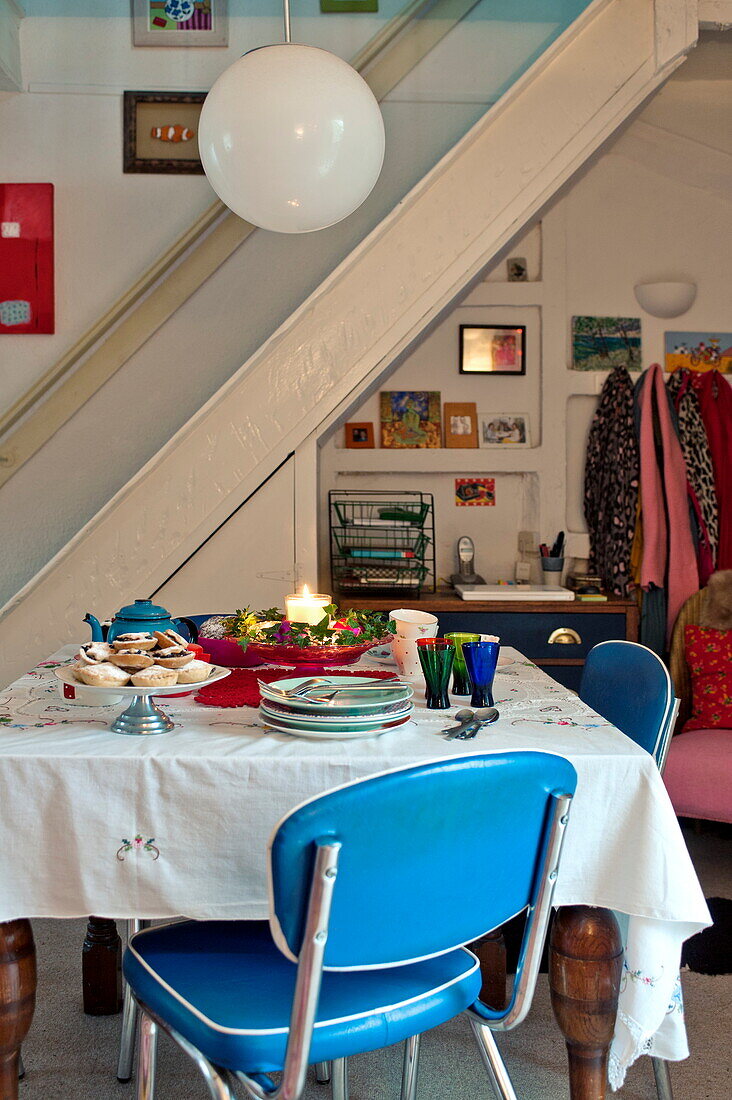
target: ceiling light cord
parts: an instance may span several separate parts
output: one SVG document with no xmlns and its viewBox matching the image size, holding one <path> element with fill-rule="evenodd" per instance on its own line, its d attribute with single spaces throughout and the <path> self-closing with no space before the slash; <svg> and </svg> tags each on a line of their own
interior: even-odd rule
<svg viewBox="0 0 732 1100">
<path fill-rule="evenodd" d="M 284 32 L 284 37 L 285 43 L 291 43 L 291 27 L 290 4 L 290 0 L 283 0 Z"/>
</svg>

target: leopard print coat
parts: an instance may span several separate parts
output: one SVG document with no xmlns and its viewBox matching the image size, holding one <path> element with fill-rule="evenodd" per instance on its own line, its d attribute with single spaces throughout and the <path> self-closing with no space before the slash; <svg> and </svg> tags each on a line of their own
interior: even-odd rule
<svg viewBox="0 0 732 1100">
<path fill-rule="evenodd" d="M 698 398 L 690 382 L 688 370 L 672 372 L 667 383 L 667 388 L 672 397 L 678 418 L 678 432 L 684 459 L 686 463 L 688 480 L 696 496 L 707 533 L 713 560 L 716 560 L 719 537 L 718 516 L 718 506 L 715 487 L 713 463 Z"/>
<path fill-rule="evenodd" d="M 584 484 L 584 510 L 590 538 L 590 571 L 600 574 L 604 587 L 621 596 L 627 596 L 633 587 L 630 565 L 631 552 L 635 528 L 639 483 L 639 453 L 634 421 L 634 386 L 625 365 L 613 368 L 602 389 L 598 407 L 589 431 Z"/>
</svg>

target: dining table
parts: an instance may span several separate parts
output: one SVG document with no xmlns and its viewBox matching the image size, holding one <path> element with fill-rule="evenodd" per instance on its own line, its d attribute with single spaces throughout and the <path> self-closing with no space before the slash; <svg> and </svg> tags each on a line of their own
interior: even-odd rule
<svg viewBox="0 0 732 1100">
<path fill-rule="evenodd" d="M 641 1054 L 675 1061 L 688 1056 L 679 968 L 683 941 L 711 923 L 708 909 L 654 758 L 515 650 L 503 647 L 493 689 L 499 718 L 470 741 L 448 740 L 442 731 L 466 700 L 453 698 L 450 711 L 427 710 L 421 685 L 415 685 L 415 708 L 408 723 L 375 736 L 326 740 L 274 731 L 251 706 L 202 706 L 195 694 L 159 700 L 175 727 L 160 735 L 123 736 L 108 729 L 121 707 L 80 706 L 63 697 L 54 671 L 74 660 L 75 647 L 65 647 L 0 692 L 0 1094 L 0 1100 L 17 1100 L 17 1052 L 31 1024 L 36 985 L 31 919 L 98 915 L 111 919 L 260 919 L 267 916 L 266 851 L 268 838 L 279 819 L 300 802 L 336 786 L 394 768 L 472 753 L 539 750 L 567 757 L 579 776 L 554 895 L 555 914 L 549 956 L 549 980 L 555 1017 L 567 1045 L 571 1100 L 604 1100 L 607 1084 L 618 1089 L 628 1068 Z M 385 669 L 367 654 L 357 669 Z M 490 853 L 475 874 L 490 874 Z"/>
</svg>

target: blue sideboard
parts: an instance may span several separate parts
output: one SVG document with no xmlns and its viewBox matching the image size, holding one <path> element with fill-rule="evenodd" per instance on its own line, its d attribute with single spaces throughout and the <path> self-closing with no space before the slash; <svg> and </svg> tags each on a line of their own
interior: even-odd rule
<svg viewBox="0 0 732 1100">
<path fill-rule="evenodd" d="M 463 601 L 451 591 L 406 600 L 362 597 L 338 600 L 340 606 L 389 611 L 399 606 L 414 606 L 438 616 L 440 633 L 459 631 L 496 634 L 503 644 L 514 647 L 535 662 L 560 683 L 574 690 L 578 689 L 585 658 L 590 649 L 599 642 L 614 639 L 638 640 L 638 609 L 635 601 L 612 596 L 604 603 L 504 601 L 484 602 Z"/>
</svg>

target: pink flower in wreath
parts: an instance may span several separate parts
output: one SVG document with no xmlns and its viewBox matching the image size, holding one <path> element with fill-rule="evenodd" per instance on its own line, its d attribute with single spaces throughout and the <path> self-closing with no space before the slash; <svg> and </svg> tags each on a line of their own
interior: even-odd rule
<svg viewBox="0 0 732 1100">
<path fill-rule="evenodd" d="M 138 849 L 144 847 L 144 841 L 141 835 L 138 834 L 133 841 L 133 846 Z"/>
</svg>

